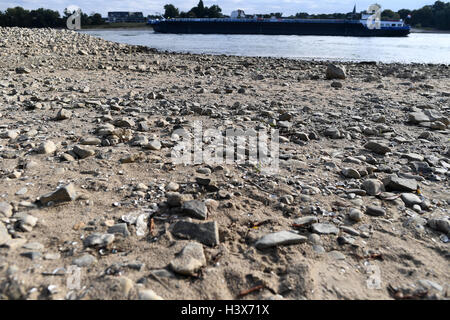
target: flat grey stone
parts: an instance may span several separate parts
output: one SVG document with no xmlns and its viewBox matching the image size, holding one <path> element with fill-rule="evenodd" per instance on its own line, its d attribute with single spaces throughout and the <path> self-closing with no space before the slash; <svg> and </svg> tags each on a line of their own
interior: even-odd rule
<svg viewBox="0 0 450 320">
<path fill-rule="evenodd" d="M 211 246 L 215 246 L 219 244 L 219 239 L 218 226 L 216 222 L 199 223 L 195 223 L 186 221 L 177 221 L 173 226 L 171 233 L 176 236 L 192 240 L 196 240 L 206 245 Z"/>
<path fill-rule="evenodd" d="M 93 256 L 89 254 L 84 254 L 83 256 L 76 258 L 72 260 L 72 264 L 77 266 L 80 267 L 87 267 L 97 262 L 97 259 Z"/>
<path fill-rule="evenodd" d="M 345 255 L 342 253 L 338 251 L 332 251 L 327 254 L 333 259 L 338 260 L 345 260 Z"/>
<path fill-rule="evenodd" d="M 205 203 L 201 201 L 196 200 L 192 200 L 190 201 L 184 202 L 181 207 L 183 213 L 197 219 L 201 219 L 206 220 L 207 216 L 207 208 Z"/>
<path fill-rule="evenodd" d="M 312 231 L 319 234 L 337 234 L 339 233 L 339 229 L 335 226 L 331 224 L 327 223 L 317 223 L 312 225 Z"/>
<path fill-rule="evenodd" d="M 130 235 L 130 233 L 127 227 L 127 224 L 125 223 L 120 223 L 114 225 L 109 228 L 108 228 L 107 232 L 111 234 L 120 234 L 125 237 L 131 236 Z"/>
<path fill-rule="evenodd" d="M 389 152 L 391 152 L 391 149 L 387 146 L 381 143 L 374 141 L 370 141 L 364 145 L 364 149 L 365 148 L 373 152 L 378 154 L 383 155 Z"/>
<path fill-rule="evenodd" d="M 283 245 L 287 245 L 298 244 L 303 243 L 307 241 L 307 237 L 299 235 L 295 233 L 288 231 L 282 231 L 273 233 L 265 235 L 261 238 L 255 243 L 255 247 L 259 249 L 263 249 L 276 246 Z"/>
<path fill-rule="evenodd" d="M 393 175 L 392 175 L 383 180 L 385 187 L 387 191 L 398 191 L 407 192 L 416 191 L 418 186 L 417 181 L 413 179 L 398 178 L 400 177 Z"/>
<path fill-rule="evenodd" d="M 318 218 L 315 216 L 304 216 L 306 217 L 301 217 L 294 220 L 294 224 L 300 226 L 308 226 L 310 225 L 318 222 Z"/>
</svg>

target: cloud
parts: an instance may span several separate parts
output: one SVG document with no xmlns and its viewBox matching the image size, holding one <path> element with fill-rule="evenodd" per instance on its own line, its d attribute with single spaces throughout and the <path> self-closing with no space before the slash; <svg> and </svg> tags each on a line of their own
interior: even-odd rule
<svg viewBox="0 0 450 320">
<path fill-rule="evenodd" d="M 375 2 L 381 4 L 383 8 L 397 10 L 404 8 L 415 9 L 427 4 L 431 4 L 435 1 L 413 0 L 398 0 L 394 1 L 382 0 L 204 0 L 205 6 L 210 6 L 217 3 L 222 9 L 224 14 L 230 14 L 232 10 L 243 9 L 247 14 L 260 13 L 282 12 L 286 15 L 294 14 L 298 12 L 318 13 L 351 12 L 356 3 L 358 11 L 362 11 Z M 27 9 L 34 9 L 42 7 L 60 11 L 62 13 L 64 9 L 70 5 L 77 5 L 86 13 L 98 12 L 106 17 L 108 11 L 143 11 L 144 15 L 153 14 L 157 12 L 162 13 L 164 5 L 168 3 L 172 3 L 182 11 L 187 11 L 198 3 L 198 0 L 145 0 L 139 1 L 133 0 L 129 1 L 117 0 L 41 0 L 17 0 L 13 1 L 7 0 L 1 0 L 0 5 L 0 11 L 10 7 L 21 6 Z"/>
</svg>

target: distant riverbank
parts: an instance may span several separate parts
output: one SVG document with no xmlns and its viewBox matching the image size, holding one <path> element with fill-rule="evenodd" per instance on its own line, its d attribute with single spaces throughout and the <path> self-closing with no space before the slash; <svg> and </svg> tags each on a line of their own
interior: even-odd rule
<svg viewBox="0 0 450 320">
<path fill-rule="evenodd" d="M 82 25 L 82 30 L 90 30 L 109 29 L 152 29 L 152 27 L 148 25 L 146 24 L 148 23 L 111 23 L 109 24 L 95 25 L 91 25 L 84 27 Z"/>
</svg>

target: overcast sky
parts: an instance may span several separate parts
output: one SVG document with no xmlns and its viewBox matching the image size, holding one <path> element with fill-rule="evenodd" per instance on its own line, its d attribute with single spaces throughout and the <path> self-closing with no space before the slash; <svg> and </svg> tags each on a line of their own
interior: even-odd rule
<svg viewBox="0 0 450 320">
<path fill-rule="evenodd" d="M 385 9 L 391 9 L 396 11 L 403 8 L 416 9 L 428 4 L 434 3 L 433 0 L 365 0 L 204 0 L 205 6 L 210 6 L 216 4 L 221 7 L 223 13 L 229 15 L 233 10 L 242 9 L 248 14 L 261 13 L 282 12 L 286 15 L 294 14 L 298 12 L 319 13 L 349 12 L 353 10 L 353 6 L 357 4 L 357 11 L 361 11 L 367 9 L 370 4 L 379 3 Z M 100 12 L 105 17 L 108 11 L 142 11 L 145 15 L 164 12 L 163 6 L 168 3 L 172 3 L 182 11 L 187 11 L 198 3 L 198 0 L 134 0 L 130 1 L 122 0 L 0 0 L 0 11 L 10 7 L 21 6 L 27 9 L 36 9 L 42 7 L 60 11 L 62 13 L 64 9 L 70 5 L 76 5 L 81 8 L 84 13 Z"/>
</svg>

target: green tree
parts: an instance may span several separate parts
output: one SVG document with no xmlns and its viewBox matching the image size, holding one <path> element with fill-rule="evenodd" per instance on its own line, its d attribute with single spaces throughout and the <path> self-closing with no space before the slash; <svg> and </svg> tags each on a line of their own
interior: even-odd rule
<svg viewBox="0 0 450 320">
<path fill-rule="evenodd" d="M 222 10 L 218 5 L 214 5 L 210 7 L 207 10 L 208 14 L 207 12 L 209 18 L 221 18 L 222 16 Z"/>
<path fill-rule="evenodd" d="M 400 19 L 400 15 L 392 10 L 387 9 L 383 11 L 382 10 L 381 18 L 382 16 L 382 20 L 398 20 Z"/>
<path fill-rule="evenodd" d="M 94 25 L 100 25 L 104 24 L 103 18 L 102 18 L 101 14 L 97 13 L 92 13 L 90 18 L 91 20 L 91 24 Z"/>
<path fill-rule="evenodd" d="M 164 16 L 166 18 L 175 18 L 180 16 L 179 9 L 177 8 L 172 4 L 166 4 L 164 7 L 165 11 Z"/>
<path fill-rule="evenodd" d="M 405 20 L 408 16 L 409 15 L 413 12 L 412 11 L 407 9 L 402 9 L 398 11 L 398 13 L 401 19 Z"/>
</svg>

